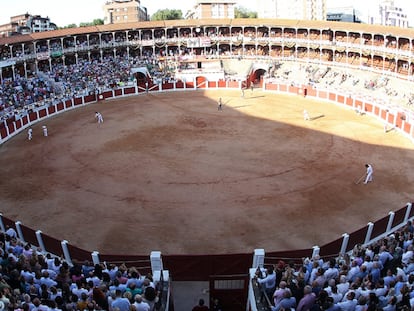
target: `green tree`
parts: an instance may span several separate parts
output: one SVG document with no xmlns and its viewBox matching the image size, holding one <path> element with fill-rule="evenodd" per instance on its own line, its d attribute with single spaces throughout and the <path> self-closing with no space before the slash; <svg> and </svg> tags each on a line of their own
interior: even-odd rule
<svg viewBox="0 0 414 311">
<path fill-rule="evenodd" d="M 91 22 L 81 22 L 79 26 L 79 27 L 83 27 L 99 25 L 103 25 L 104 23 L 103 19 L 95 19 Z"/>
<path fill-rule="evenodd" d="M 242 7 L 236 7 L 235 10 L 235 18 L 257 18 L 257 12 L 252 11 L 248 11 L 246 8 Z"/>
<path fill-rule="evenodd" d="M 78 27 L 77 24 L 73 23 L 72 24 L 68 24 L 68 25 L 62 27 L 58 27 L 58 29 L 63 29 L 72 28 L 76 28 Z"/>
<path fill-rule="evenodd" d="M 102 25 L 104 24 L 104 20 L 100 18 L 96 18 L 98 19 L 94 19 L 92 23 L 94 24 L 92 25 Z"/>
<path fill-rule="evenodd" d="M 183 19 L 183 14 L 181 10 L 171 9 L 173 10 L 167 9 L 162 9 L 164 10 L 159 10 L 152 15 L 151 18 L 152 21 L 169 20 L 176 20 Z"/>
</svg>

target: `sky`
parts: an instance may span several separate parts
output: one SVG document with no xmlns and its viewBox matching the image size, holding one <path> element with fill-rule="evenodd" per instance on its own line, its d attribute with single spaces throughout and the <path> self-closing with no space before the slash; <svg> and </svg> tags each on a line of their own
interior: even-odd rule
<svg viewBox="0 0 414 311">
<path fill-rule="evenodd" d="M 74 23 L 78 25 L 82 22 L 90 22 L 97 18 L 103 18 L 103 12 L 102 7 L 106 0 L 5 0 L 0 0 L 0 25 L 8 23 L 11 16 L 22 14 L 27 12 L 33 15 L 40 15 L 44 17 L 48 16 L 57 26 L 64 26 Z M 141 0 L 141 5 L 147 8 L 149 14 L 151 15 L 160 9 L 180 9 L 185 13 L 196 0 Z M 367 14 L 378 0 L 327 0 L 327 7 L 346 7 L 353 6 L 361 12 Z M 410 25 L 414 25 L 414 0 L 394 0 L 407 9 L 407 13 L 410 14 Z M 239 0 L 237 5 L 253 11 L 257 11 L 255 0 Z"/>
</svg>

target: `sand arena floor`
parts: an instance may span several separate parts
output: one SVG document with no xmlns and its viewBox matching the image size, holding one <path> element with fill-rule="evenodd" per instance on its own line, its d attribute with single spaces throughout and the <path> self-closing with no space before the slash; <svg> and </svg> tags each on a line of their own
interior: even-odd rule
<svg viewBox="0 0 414 311">
<path fill-rule="evenodd" d="M 368 116 L 359 116 L 355 112 L 334 104 L 305 99 L 299 96 L 276 95 L 258 90 L 247 92 L 243 99 L 238 91 L 212 90 L 142 95 L 92 104 L 54 117 L 33 126 L 34 140 L 27 141 L 26 130 L 0 147 L 0 204 L 3 215 L 87 250 L 118 254 L 148 254 L 153 250 L 161 250 L 163 254 L 212 254 L 249 252 L 259 247 L 269 251 L 307 248 L 324 244 L 380 218 L 412 201 L 414 176 L 411 169 L 414 158 L 413 142 L 396 131 L 384 132 L 381 122 Z M 373 183 L 356 185 L 355 181 L 364 174 L 366 162 L 372 163 L 375 170 Z M 98 126 L 94 117 L 95 111 L 101 111 L 105 122 Z M 224 111 L 217 111 L 218 97 L 223 97 Z M 41 125 L 48 125 L 49 137 L 42 137 Z M 304 108 L 314 120 L 303 121 Z"/>
</svg>

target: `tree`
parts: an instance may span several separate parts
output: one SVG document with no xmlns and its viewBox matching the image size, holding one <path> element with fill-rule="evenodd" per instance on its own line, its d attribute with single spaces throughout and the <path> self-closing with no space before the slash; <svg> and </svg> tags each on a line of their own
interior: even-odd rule
<svg viewBox="0 0 414 311">
<path fill-rule="evenodd" d="M 76 28 L 78 27 L 77 24 L 73 23 L 72 24 L 68 24 L 68 25 L 62 27 L 58 27 L 58 29 L 74 28 Z"/>
<path fill-rule="evenodd" d="M 164 10 L 159 10 L 152 15 L 151 18 L 152 21 L 169 20 L 176 20 L 183 19 L 183 14 L 181 10 L 171 9 L 173 10 L 167 9 L 162 9 Z"/>
<path fill-rule="evenodd" d="M 81 22 L 79 26 L 79 27 L 83 27 L 99 25 L 103 25 L 104 23 L 103 19 L 95 19 L 91 22 Z"/>
<path fill-rule="evenodd" d="M 257 18 L 257 12 L 249 11 L 246 8 L 242 7 L 236 7 L 235 10 L 235 18 Z"/>
</svg>

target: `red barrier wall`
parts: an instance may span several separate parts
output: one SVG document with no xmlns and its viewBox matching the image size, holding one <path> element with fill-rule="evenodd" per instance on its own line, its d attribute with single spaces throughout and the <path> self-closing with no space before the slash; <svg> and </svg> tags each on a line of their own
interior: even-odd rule
<svg viewBox="0 0 414 311">
<path fill-rule="evenodd" d="M 15 123 L 16 129 L 20 129 L 22 126 L 22 120 L 20 119 L 18 120 L 16 120 Z"/>
<path fill-rule="evenodd" d="M 0 130 L 0 137 L 3 139 L 7 137 L 7 135 L 8 137 L 7 132 L 5 127 L 1 127 Z"/>
<path fill-rule="evenodd" d="M 52 106 L 48 107 L 48 113 L 50 114 L 54 114 L 56 111 L 56 107 L 55 106 Z"/>
<path fill-rule="evenodd" d="M 87 103 L 94 102 L 96 99 L 96 95 L 94 94 L 90 95 L 84 97 L 84 102 Z"/>
<path fill-rule="evenodd" d="M 239 85 L 238 81 L 229 81 L 228 83 L 228 87 L 233 88 L 238 88 L 239 86 Z"/>
<path fill-rule="evenodd" d="M 12 122 L 11 124 L 7 124 L 7 127 L 10 135 L 11 134 L 14 132 L 14 125 Z"/>
<path fill-rule="evenodd" d="M 403 131 L 408 134 L 412 133 L 411 132 L 410 133 L 412 125 L 409 123 L 405 122 L 404 125 Z"/>
<path fill-rule="evenodd" d="M 215 81 L 208 81 L 208 87 L 211 88 L 216 88 L 217 86 L 217 82 Z"/>
<path fill-rule="evenodd" d="M 130 94 L 134 94 L 135 92 L 135 87 L 128 87 L 124 89 L 124 93 L 125 95 Z"/>
<path fill-rule="evenodd" d="M 82 105 L 83 101 L 82 102 L 82 97 L 78 97 L 80 98 L 75 98 L 73 104 L 74 102 L 74 106 L 81 105 Z"/>
<path fill-rule="evenodd" d="M 104 99 L 113 97 L 112 91 L 106 91 L 101 94 L 102 95 Z"/>
<path fill-rule="evenodd" d="M 290 86 L 292 85 L 288 86 L 288 92 L 292 94 L 299 94 L 299 88 L 295 86 Z"/>
<path fill-rule="evenodd" d="M 277 85 L 275 84 L 270 83 L 265 85 L 265 89 L 268 90 L 273 91 L 271 90 L 276 91 L 277 89 Z"/>
<path fill-rule="evenodd" d="M 30 113 L 29 113 L 28 117 L 31 122 L 35 121 L 36 119 L 37 121 L 38 116 L 37 118 L 37 113 L 33 112 L 32 112 Z"/>
<path fill-rule="evenodd" d="M 39 117 L 40 118 L 45 118 L 43 117 L 47 116 L 47 111 L 45 107 L 44 109 L 42 109 L 38 111 Z"/>
<path fill-rule="evenodd" d="M 66 109 L 72 107 L 72 101 L 70 100 L 66 100 L 64 104 Z M 78 100 L 76 99 L 78 98 L 74 98 L 74 101 Z"/>
<path fill-rule="evenodd" d="M 225 88 L 226 86 L 226 81 L 222 80 L 219 80 L 218 83 L 218 87 L 221 88 Z"/>
</svg>

